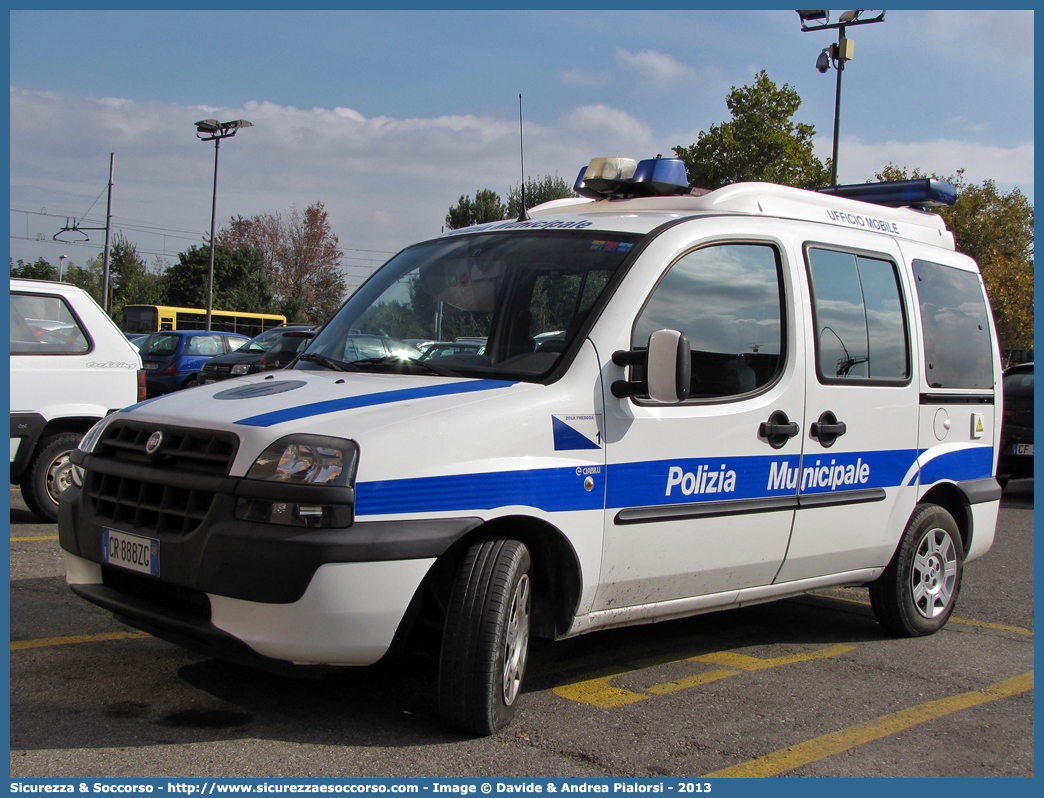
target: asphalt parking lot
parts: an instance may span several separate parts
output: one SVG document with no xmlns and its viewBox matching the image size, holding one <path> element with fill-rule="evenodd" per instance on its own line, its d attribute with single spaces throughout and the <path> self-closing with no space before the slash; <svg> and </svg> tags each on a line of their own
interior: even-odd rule
<svg viewBox="0 0 1044 798">
<path fill-rule="evenodd" d="M 985 557 L 968 565 L 954 619 L 935 636 L 911 640 L 892 637 L 875 624 L 864 589 L 831 590 L 790 600 L 534 646 L 521 708 L 509 728 L 492 738 L 473 739 L 444 728 L 434 705 L 434 663 L 418 656 L 305 682 L 277 677 L 208 659 L 129 629 L 101 610 L 73 596 L 66 586 L 55 526 L 37 522 L 11 490 L 11 775 L 15 778 L 46 777 L 426 777 L 629 777 L 661 779 L 707 777 L 1033 777 L 1033 480 L 1011 482 L 1004 495 L 996 543 Z"/>
</svg>

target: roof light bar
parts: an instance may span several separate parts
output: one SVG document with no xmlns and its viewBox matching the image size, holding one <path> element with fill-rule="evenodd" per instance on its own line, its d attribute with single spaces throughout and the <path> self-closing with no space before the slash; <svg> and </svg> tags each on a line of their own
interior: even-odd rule
<svg viewBox="0 0 1044 798">
<path fill-rule="evenodd" d="M 638 162 L 630 158 L 616 157 L 602 157 L 593 159 L 588 166 L 581 170 L 574 186 L 574 191 L 582 196 L 594 199 L 679 195 L 689 191 L 688 179 L 683 162 L 679 159 L 649 159 Z"/>
<path fill-rule="evenodd" d="M 957 197 L 957 189 L 949 182 L 932 179 L 914 179 L 912 180 L 857 184 L 816 188 L 817 192 L 830 194 L 888 207 L 928 207 L 951 206 L 955 204 Z"/>
</svg>

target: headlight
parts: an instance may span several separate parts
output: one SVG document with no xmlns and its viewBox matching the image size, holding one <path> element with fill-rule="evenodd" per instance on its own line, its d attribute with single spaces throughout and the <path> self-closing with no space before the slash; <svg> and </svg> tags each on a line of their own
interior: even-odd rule
<svg viewBox="0 0 1044 798">
<path fill-rule="evenodd" d="M 106 428 L 114 419 L 117 414 L 114 413 L 107 416 L 95 424 L 81 439 L 77 447 L 81 451 L 85 453 L 92 453 L 95 446 Z"/>
<path fill-rule="evenodd" d="M 92 453 L 103 432 L 115 417 L 114 413 L 107 416 L 95 424 L 81 439 L 76 448 L 85 453 Z M 71 470 L 71 477 L 73 482 L 76 487 L 82 487 L 83 483 L 84 471 L 82 467 L 73 464 Z"/>
<path fill-rule="evenodd" d="M 248 374 L 250 370 L 250 364 L 235 364 L 231 369 L 231 374 L 236 376 Z"/>
<path fill-rule="evenodd" d="M 321 527 L 344 527 L 352 525 L 354 500 L 330 502 L 330 492 L 324 488 L 349 488 L 353 487 L 358 455 L 358 446 L 354 441 L 330 437 L 309 435 L 294 435 L 282 439 L 269 446 L 257 459 L 247 473 L 247 479 L 293 486 L 294 490 L 285 491 L 290 499 L 268 498 L 269 494 L 278 497 L 281 492 L 274 484 L 266 498 L 239 498 L 235 517 L 245 520 L 294 526 Z M 301 494 L 301 487 L 308 489 L 315 486 L 314 497 Z M 339 491 L 341 496 L 354 496 Z"/>
</svg>

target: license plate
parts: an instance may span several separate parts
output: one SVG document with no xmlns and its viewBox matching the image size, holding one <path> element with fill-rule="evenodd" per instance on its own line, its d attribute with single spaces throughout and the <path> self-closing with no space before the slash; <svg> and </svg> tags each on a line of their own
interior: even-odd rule
<svg viewBox="0 0 1044 798">
<path fill-rule="evenodd" d="M 104 563 L 155 576 L 159 576 L 160 561 L 159 542 L 158 540 L 130 534 L 109 528 L 103 528 L 102 543 L 102 558 Z"/>
<path fill-rule="evenodd" d="M 156 363 L 150 363 L 148 362 L 144 364 L 144 369 L 148 371 L 154 370 L 158 370 L 160 364 Z"/>
<path fill-rule="evenodd" d="M 1014 455 L 1025 455 L 1034 456 L 1034 444 L 1024 444 L 1014 444 L 1013 451 Z"/>
</svg>

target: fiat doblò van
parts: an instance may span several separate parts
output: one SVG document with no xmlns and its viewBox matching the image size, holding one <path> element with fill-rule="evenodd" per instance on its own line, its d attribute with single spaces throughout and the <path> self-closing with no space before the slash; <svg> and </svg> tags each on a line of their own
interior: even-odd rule
<svg viewBox="0 0 1044 798">
<path fill-rule="evenodd" d="M 706 193 L 688 189 L 680 161 L 597 159 L 576 180 L 581 197 L 541 205 L 522 218 L 457 230 L 401 251 L 355 292 L 288 370 L 230 380 L 127 407 L 96 426 L 73 454 L 77 486 L 62 495 L 59 530 L 72 591 L 156 636 L 261 667 L 309 670 L 375 663 L 423 628 L 439 630 L 439 708 L 448 724 L 481 735 L 503 728 L 517 706 L 531 636 L 555 638 L 787 597 L 830 586 L 867 584 L 879 623 L 901 635 L 928 635 L 946 623 L 957 599 L 963 565 L 991 547 L 1001 497 L 995 474 L 1001 412 L 1001 370 L 987 298 L 975 263 L 957 252 L 940 216 L 915 208 L 947 199 L 949 184 L 921 180 L 821 193 L 767 184 L 737 184 Z M 349 342 L 359 334 L 438 340 L 483 336 L 485 350 L 426 361 L 400 356 L 358 358 Z"/>
</svg>

